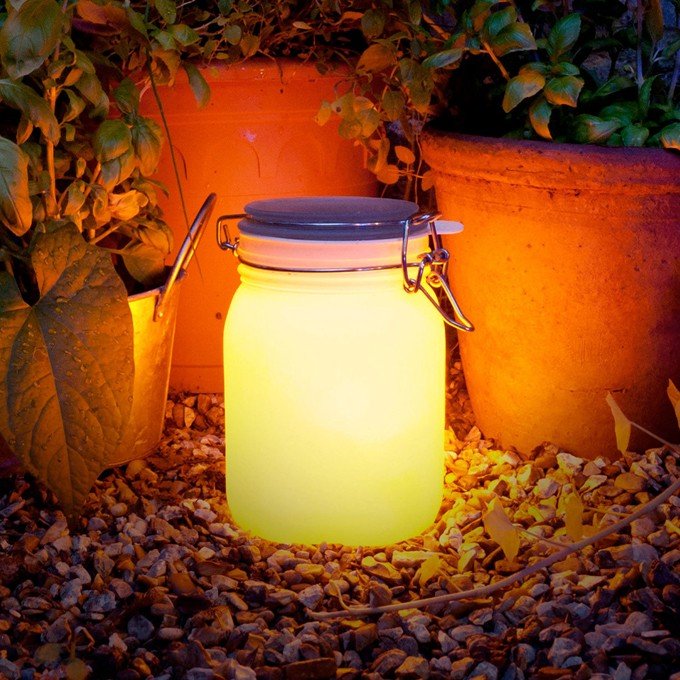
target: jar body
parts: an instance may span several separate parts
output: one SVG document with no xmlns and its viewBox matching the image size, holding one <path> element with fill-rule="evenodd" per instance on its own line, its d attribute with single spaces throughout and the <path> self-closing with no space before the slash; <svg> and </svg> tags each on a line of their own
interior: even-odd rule
<svg viewBox="0 0 680 680">
<path fill-rule="evenodd" d="M 408 538 L 421 532 L 434 520 L 442 498 L 444 409 L 444 327 L 425 296 L 405 293 L 401 270 L 330 273 L 270 272 L 242 265 L 238 268 L 242 281 L 232 301 L 225 326 L 224 349 L 227 477 L 227 498 L 233 518 L 242 527 L 268 540 L 285 543 L 341 543 L 351 545 L 384 545 Z"/>
</svg>

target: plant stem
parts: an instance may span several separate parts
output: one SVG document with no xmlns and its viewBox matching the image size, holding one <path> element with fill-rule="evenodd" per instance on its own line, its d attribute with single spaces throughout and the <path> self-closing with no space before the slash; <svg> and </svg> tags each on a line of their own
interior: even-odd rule
<svg viewBox="0 0 680 680">
<path fill-rule="evenodd" d="M 669 87 L 668 96 L 668 104 L 672 105 L 676 89 L 680 75 L 680 50 L 678 50 L 675 55 L 674 67 L 673 70 Z M 676 23 L 678 28 L 680 29 L 680 8 L 676 12 Z"/>
<path fill-rule="evenodd" d="M 510 76 L 507 70 L 500 60 L 495 54 L 491 46 L 486 41 L 482 40 L 481 42 L 483 47 L 490 57 L 494 62 L 500 71 L 505 80 L 508 81 L 510 80 Z"/>
<path fill-rule="evenodd" d="M 46 161 L 50 184 L 50 199 L 48 209 L 48 215 L 55 211 L 54 217 L 58 217 L 59 211 L 59 207 L 57 203 L 55 158 L 54 155 L 55 149 L 54 144 L 51 140 L 46 140 Z M 47 91 L 48 102 L 50 107 L 53 114 L 56 108 L 56 99 L 57 95 L 56 88 L 52 87 Z"/>
<path fill-rule="evenodd" d="M 636 82 L 639 90 L 643 86 L 644 80 L 642 58 L 642 35 L 644 11 L 642 0 L 638 0 L 636 4 L 636 30 L 637 34 L 636 51 Z"/>
<path fill-rule="evenodd" d="M 535 574 L 563 560 L 570 555 L 587 547 L 612 534 L 617 533 L 628 526 L 634 521 L 648 514 L 680 491 L 680 479 L 676 479 L 669 487 L 630 515 L 612 524 L 590 537 L 585 538 L 562 549 L 552 555 L 494 583 L 481 587 L 458 592 L 400 603 L 376 607 L 348 607 L 341 601 L 342 610 L 325 612 L 306 611 L 309 617 L 316 620 L 326 620 L 338 618 L 352 617 L 356 618 L 437 604 L 442 604 L 467 599 L 485 597 L 504 589 Z"/>
</svg>

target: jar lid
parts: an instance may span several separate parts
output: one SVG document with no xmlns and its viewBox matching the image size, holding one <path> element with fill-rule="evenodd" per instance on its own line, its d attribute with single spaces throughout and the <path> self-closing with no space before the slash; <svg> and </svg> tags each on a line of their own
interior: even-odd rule
<svg viewBox="0 0 680 680">
<path fill-rule="evenodd" d="M 417 204 L 406 200 L 351 196 L 282 198 L 253 201 L 245 206 L 246 217 L 239 222 L 240 234 L 274 238 L 315 241 L 365 241 L 403 238 L 405 223 L 420 211 Z M 419 236 L 429 231 L 427 222 L 413 227 L 412 236 Z"/>
</svg>

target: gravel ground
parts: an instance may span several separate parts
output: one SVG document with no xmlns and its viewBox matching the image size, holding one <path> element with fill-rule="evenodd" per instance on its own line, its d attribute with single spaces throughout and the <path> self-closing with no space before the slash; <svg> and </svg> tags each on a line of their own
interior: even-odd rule
<svg viewBox="0 0 680 680">
<path fill-rule="evenodd" d="M 589 463 L 545 445 L 526 460 L 512 452 L 495 450 L 473 425 L 455 364 L 448 403 L 458 413 L 448 436 L 445 500 L 438 521 L 419 538 L 381 549 L 269 544 L 242 532 L 229 521 L 224 492 L 223 415 L 220 397 L 175 395 L 168 404 L 166 432 L 157 455 L 102 475 L 90 497 L 78 532 L 70 532 L 50 493 L 26 475 L 0 481 L 0 678 L 58 678 L 257 679 L 390 678 L 638 680 L 680 678 L 680 499 L 674 497 L 624 530 L 492 596 L 368 616 L 316 621 L 315 614 L 357 605 L 381 606 L 488 585 L 556 551 L 566 539 L 561 497 L 577 488 L 585 506 L 584 522 L 598 529 L 635 510 L 678 477 L 677 456 L 660 448 L 613 463 L 600 459 Z M 523 534 L 519 557 L 509 562 L 483 529 L 482 509 L 495 494 L 513 521 L 539 539 Z"/>
</svg>

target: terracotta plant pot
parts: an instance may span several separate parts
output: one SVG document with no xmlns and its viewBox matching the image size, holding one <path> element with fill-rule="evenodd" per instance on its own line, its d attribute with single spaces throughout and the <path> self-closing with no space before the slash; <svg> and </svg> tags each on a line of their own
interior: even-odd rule
<svg viewBox="0 0 680 680">
<path fill-rule="evenodd" d="M 179 77 L 174 87 L 159 89 L 180 170 L 188 212 L 195 211 L 206 193 L 213 190 L 218 196 L 216 214 L 240 213 L 248 201 L 269 197 L 312 195 L 375 195 L 376 187 L 373 177 L 363 166 L 363 152 L 350 141 L 339 138 L 336 125 L 318 126 L 314 119 L 322 100 L 335 98 L 334 88 L 343 75 L 338 72 L 321 77 L 312 64 L 250 60 L 241 65 L 203 67 L 202 72 L 211 85 L 212 99 L 203 110 L 198 109 L 185 76 Z M 215 240 L 208 237 L 197 253 L 197 271 L 184 285 L 178 316 L 171 380 L 172 387 L 193 392 L 221 392 L 223 388 L 222 334 L 227 308 L 238 284 L 237 268 L 226 261 Z M 169 153 L 166 147 L 157 177 L 170 189 L 170 196 L 160 200 L 168 223 L 181 226 L 175 230 L 175 242 L 181 242 L 185 222 Z M 158 116 L 158 110 L 149 92 L 143 105 L 145 115 Z"/>
<path fill-rule="evenodd" d="M 680 384 L 680 155 L 657 149 L 618 149 L 462 136 L 430 130 L 424 136 L 424 157 L 434 171 L 438 205 L 446 217 L 464 222 L 464 232 L 451 239 L 453 291 L 476 327 L 474 334 L 459 334 L 463 366 L 477 423 L 485 435 L 526 452 L 547 440 L 582 456 L 617 455 L 612 417 L 604 398 L 610 391 L 628 417 L 660 435 L 678 440 L 677 423 L 666 393 L 669 378 Z M 654 443 L 632 439 L 631 447 Z"/>
</svg>

